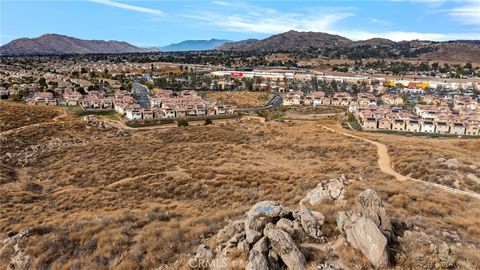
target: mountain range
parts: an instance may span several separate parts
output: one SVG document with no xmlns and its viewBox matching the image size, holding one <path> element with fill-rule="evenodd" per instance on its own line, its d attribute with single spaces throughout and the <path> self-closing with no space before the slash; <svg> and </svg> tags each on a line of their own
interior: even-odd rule
<svg viewBox="0 0 480 270">
<path fill-rule="evenodd" d="M 189 40 L 183 41 L 179 43 L 174 43 L 167 46 L 161 47 L 159 49 L 164 52 L 187 51 L 204 51 L 211 50 L 225 43 L 230 42 L 232 42 L 230 40 L 216 39 L 211 39 L 209 40 Z"/>
<path fill-rule="evenodd" d="M 334 59 L 345 57 L 352 59 L 377 58 L 419 58 L 423 60 L 432 60 L 456 62 L 471 62 L 480 63 L 480 40 L 464 40 L 437 42 L 431 41 L 422 41 L 416 40 L 395 42 L 391 40 L 380 38 L 374 38 L 366 40 L 354 41 L 341 36 L 318 32 L 299 32 L 294 30 L 271 36 L 262 40 L 251 39 L 235 42 L 228 42 L 214 49 L 223 51 L 254 52 L 262 51 L 273 52 L 308 52 Z"/>
<path fill-rule="evenodd" d="M 233 42 L 226 40 L 215 39 L 207 40 L 189 40 L 158 48 L 141 48 L 125 42 L 118 41 L 84 40 L 57 34 L 46 34 L 36 38 L 20 38 L 0 47 L 0 55 L 50 54 L 78 54 L 111 53 L 154 52 L 161 51 L 165 52 L 180 51 L 202 51 L 209 50 L 243 52 L 294 52 L 307 53 L 314 57 L 319 56 L 334 59 L 344 58 L 357 59 L 377 58 L 381 59 L 390 58 L 398 59 L 405 58 L 414 58 L 424 60 L 455 62 L 465 62 L 480 63 L 480 40 L 463 40 L 439 42 L 414 40 L 397 42 L 381 38 L 374 38 L 366 40 L 356 41 L 337 35 L 319 32 L 300 32 L 292 30 L 263 39 L 250 39 Z"/>
<path fill-rule="evenodd" d="M 154 49 L 140 48 L 126 42 L 116 41 L 90 40 L 84 40 L 57 34 L 45 34 L 36 38 L 22 38 L 11 41 L 11 42 L 0 47 L 0 54 L 5 55 L 20 55 L 37 54 L 41 55 L 58 54 L 83 54 L 106 53 L 124 53 L 147 52 L 157 51 Z"/>
</svg>

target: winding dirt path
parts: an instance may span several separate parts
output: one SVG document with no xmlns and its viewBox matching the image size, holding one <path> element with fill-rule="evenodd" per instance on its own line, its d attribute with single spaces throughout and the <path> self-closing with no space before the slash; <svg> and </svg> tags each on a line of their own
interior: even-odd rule
<svg viewBox="0 0 480 270">
<path fill-rule="evenodd" d="M 340 131 L 331 128 L 324 125 L 319 126 L 332 132 L 340 134 L 344 136 L 362 140 L 369 143 L 374 145 L 377 147 L 378 163 L 380 170 L 386 174 L 393 176 L 397 179 L 401 181 L 407 181 L 407 180 L 416 182 L 421 183 L 427 186 L 438 188 L 448 192 L 467 196 L 478 199 L 480 199 L 480 194 L 472 192 L 460 190 L 446 186 L 409 177 L 401 174 L 397 172 L 392 168 L 390 155 L 388 153 L 388 149 L 386 145 L 375 141 L 358 136 Z"/>
</svg>

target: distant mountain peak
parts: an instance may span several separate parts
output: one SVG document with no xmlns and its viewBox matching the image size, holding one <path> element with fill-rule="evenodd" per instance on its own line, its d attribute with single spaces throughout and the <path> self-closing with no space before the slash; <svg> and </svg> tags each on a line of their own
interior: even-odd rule
<svg viewBox="0 0 480 270">
<path fill-rule="evenodd" d="M 208 40 L 186 40 L 178 43 L 174 43 L 167 46 L 161 47 L 159 48 L 160 50 L 165 52 L 182 51 L 202 51 L 211 50 L 225 43 L 230 42 L 229 40 L 217 39 L 212 38 Z"/>
<path fill-rule="evenodd" d="M 146 52 L 151 52 L 151 49 L 140 48 L 126 42 L 112 40 L 108 41 L 100 40 L 84 40 L 64 35 L 53 33 L 48 33 L 36 38 L 21 38 L 14 40 L 7 44 L 0 47 L 0 53 L 6 55 L 48 54 L 84 54 L 107 53 L 123 53 Z"/>
</svg>

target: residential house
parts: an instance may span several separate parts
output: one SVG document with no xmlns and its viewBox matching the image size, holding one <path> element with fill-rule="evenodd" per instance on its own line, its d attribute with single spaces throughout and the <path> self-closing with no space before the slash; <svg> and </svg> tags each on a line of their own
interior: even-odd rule
<svg viewBox="0 0 480 270">
<path fill-rule="evenodd" d="M 420 122 L 420 126 L 421 126 L 420 132 L 427 133 L 435 133 L 435 126 L 433 121 L 428 121 L 424 120 Z"/>
<path fill-rule="evenodd" d="M 477 124 L 469 124 L 467 125 L 465 134 L 468 135 L 477 136 L 475 135 L 480 135 L 480 126 L 477 122 Z"/>
<path fill-rule="evenodd" d="M 435 132 L 441 134 L 446 134 L 450 133 L 450 127 L 447 122 L 440 121 L 435 123 Z"/>
<path fill-rule="evenodd" d="M 378 121 L 378 129 L 387 130 L 391 130 L 392 128 L 392 121 L 390 119 L 386 118 L 383 118 Z"/>
<path fill-rule="evenodd" d="M 406 125 L 405 120 L 401 119 L 395 119 L 392 124 L 392 130 L 401 131 L 405 131 L 406 127 Z"/>
<path fill-rule="evenodd" d="M 363 124 L 363 129 L 370 130 L 376 130 L 377 128 L 377 122 L 376 118 L 371 117 L 367 117 L 369 118 L 366 118 Z"/>
<path fill-rule="evenodd" d="M 410 119 L 409 121 L 408 119 L 406 126 L 406 130 L 410 132 L 420 132 L 421 129 L 419 121 L 415 119 Z"/>
<path fill-rule="evenodd" d="M 131 120 L 135 120 L 142 119 L 142 109 L 139 105 L 135 104 L 136 105 L 129 105 L 126 109 L 126 113 L 125 115 L 127 119 Z"/>
<path fill-rule="evenodd" d="M 155 118 L 154 117 L 154 111 L 151 109 L 143 109 L 142 112 L 142 118 L 146 120 L 151 119 Z"/>
<path fill-rule="evenodd" d="M 450 125 L 450 134 L 463 135 L 465 134 L 466 129 L 464 124 L 456 122 Z"/>
</svg>

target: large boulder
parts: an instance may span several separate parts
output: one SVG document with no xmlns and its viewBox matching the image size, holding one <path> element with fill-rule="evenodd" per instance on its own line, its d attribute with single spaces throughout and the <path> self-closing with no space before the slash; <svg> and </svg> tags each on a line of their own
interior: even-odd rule
<svg viewBox="0 0 480 270">
<path fill-rule="evenodd" d="M 370 219 L 383 231 L 392 231 L 392 226 L 390 218 L 387 214 L 380 197 L 377 192 L 371 189 L 367 189 L 359 194 L 356 198 L 357 211 L 363 216 Z"/>
<path fill-rule="evenodd" d="M 249 254 L 248 261 L 247 265 L 245 269 L 248 270 L 268 270 L 270 269 L 267 257 L 262 253 L 254 249 L 252 249 Z"/>
<path fill-rule="evenodd" d="M 272 248 L 275 253 L 278 254 L 287 267 L 292 270 L 304 270 L 306 265 L 306 260 L 304 256 L 298 248 L 290 235 L 282 230 L 276 228 L 272 223 L 268 223 L 265 227 L 264 234 L 269 240 Z"/>
<path fill-rule="evenodd" d="M 246 268 L 248 270 L 266 270 L 270 269 L 269 263 L 268 260 L 269 242 L 267 238 L 266 237 L 262 237 L 261 239 L 257 241 L 250 251 Z"/>
<path fill-rule="evenodd" d="M 247 242 L 252 244 L 259 240 L 262 236 L 262 232 L 266 224 L 270 222 L 275 222 L 284 217 L 290 216 L 292 213 L 290 209 L 279 204 L 279 202 L 273 201 L 263 201 L 256 204 L 247 212 L 247 216 L 245 222 L 245 230 Z"/>
<path fill-rule="evenodd" d="M 351 230 L 352 235 L 353 239 L 346 241 L 355 241 L 355 245 L 368 259 L 376 268 L 385 268 L 389 266 L 389 260 L 387 246 L 388 241 L 381 231 L 380 231 L 375 223 L 369 218 L 362 217 L 355 222 Z"/>
</svg>

